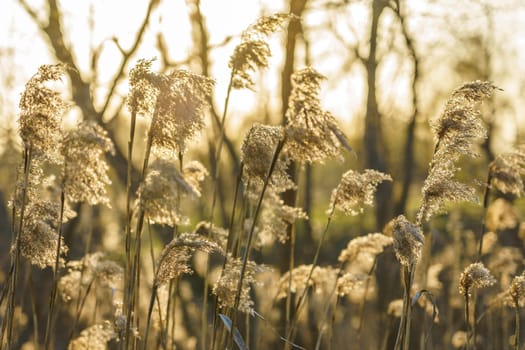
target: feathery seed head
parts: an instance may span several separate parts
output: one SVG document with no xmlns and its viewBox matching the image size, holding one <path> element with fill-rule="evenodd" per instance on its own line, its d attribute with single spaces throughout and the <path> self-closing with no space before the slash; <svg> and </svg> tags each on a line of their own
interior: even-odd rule
<svg viewBox="0 0 525 350">
<path fill-rule="evenodd" d="M 287 145 L 286 150 L 293 160 L 312 163 L 340 157 L 342 148 L 351 150 L 344 134 L 339 128 L 333 115 L 329 112 L 323 110 L 319 100 L 319 93 L 320 81 L 325 78 L 313 68 L 308 67 L 293 73 L 292 78 L 292 91 L 288 103 L 288 108 L 286 114 L 287 123 L 285 129 Z"/>
<path fill-rule="evenodd" d="M 95 205 L 101 203 L 109 206 L 109 199 L 107 196 L 106 186 L 112 183 L 108 175 L 109 166 L 104 158 L 106 152 L 114 153 L 114 146 L 107 133 L 102 127 L 93 122 L 82 122 L 77 128 L 66 133 L 62 146 L 62 154 L 64 158 L 63 178 L 65 194 L 68 200 L 72 202 L 86 202 L 91 205 Z"/>
<path fill-rule="evenodd" d="M 419 228 L 408 220 L 402 214 L 393 220 L 393 246 L 397 260 L 403 265 L 407 267 L 411 266 L 417 263 L 420 258 L 422 247 L 424 243 L 424 237 Z"/>
<path fill-rule="evenodd" d="M 252 178 L 257 178 L 264 181 L 268 173 L 271 162 L 274 154 L 275 148 L 280 139 L 282 139 L 282 128 L 279 126 L 271 126 L 255 123 L 250 129 L 243 142 L 241 150 L 241 160 L 244 165 L 244 170 L 247 175 Z"/>
<path fill-rule="evenodd" d="M 524 192 L 524 186 L 522 178 L 525 174 L 525 145 L 520 145 L 511 152 L 498 156 L 495 160 L 490 163 L 489 168 L 492 186 L 501 192 L 506 194 L 510 193 L 521 198 Z"/>
<path fill-rule="evenodd" d="M 246 88 L 251 89 L 255 83 L 249 73 L 254 72 L 259 68 L 266 68 L 268 65 L 268 59 L 271 55 L 270 47 L 266 41 L 267 37 L 281 28 L 286 21 L 295 17 L 287 14 L 274 14 L 274 15 L 262 17 L 244 31 L 241 38 L 241 42 L 234 50 L 229 62 L 229 67 L 232 71 L 232 87 L 238 89 Z"/>
<path fill-rule="evenodd" d="M 81 331 L 80 335 L 69 343 L 68 350 L 85 350 L 89 349 L 96 350 L 104 350 L 108 348 L 108 342 L 113 339 L 117 337 L 117 335 L 114 328 L 109 321 L 104 321 L 104 323 L 91 326 Z"/>
<path fill-rule="evenodd" d="M 345 249 L 341 251 L 338 260 L 340 262 L 347 262 L 349 263 L 356 259 L 360 254 L 366 254 L 374 256 L 374 257 L 383 252 L 386 247 L 393 244 L 393 238 L 385 235 L 381 233 L 371 233 L 365 236 L 356 237 L 350 241 Z"/>
<path fill-rule="evenodd" d="M 464 271 L 460 274 L 459 290 L 461 294 L 465 296 L 470 294 L 471 290 L 474 288 L 483 288 L 491 286 L 495 284 L 496 280 L 491 274 L 489 270 L 480 262 L 476 262 L 478 263 L 473 263 L 466 267 Z"/>
<path fill-rule="evenodd" d="M 41 195 L 41 187 L 44 175 L 43 168 L 43 160 L 36 158 L 31 162 L 29 170 L 28 182 L 26 185 L 24 178 L 24 165 L 20 164 L 17 170 L 17 181 L 11 199 L 8 204 L 12 209 L 13 207 L 19 209 L 26 203 L 23 203 L 24 195 L 25 190 L 25 196 L 27 201 L 33 201 L 39 199 Z"/>
<path fill-rule="evenodd" d="M 214 84 L 213 80 L 209 78 L 182 70 L 174 72 L 168 76 L 170 83 L 168 88 L 160 90 L 158 94 L 150 130 L 150 134 L 152 139 L 152 149 L 158 155 L 171 158 L 185 152 L 186 148 L 186 143 L 198 133 L 204 126 L 204 113 L 209 104 Z"/>
<path fill-rule="evenodd" d="M 308 281 L 308 285 L 306 284 L 308 276 L 313 266 L 311 265 L 302 265 L 295 267 L 292 271 L 288 271 L 280 278 L 277 299 L 285 298 L 290 293 L 297 293 L 298 295 L 302 294 L 305 288 L 312 287 L 312 290 L 316 293 L 329 293 L 334 285 L 337 277 L 337 270 L 328 266 L 327 267 L 315 266 L 310 279 Z M 290 274 L 291 276 L 291 286 L 290 283 Z"/>
<path fill-rule="evenodd" d="M 207 170 L 201 162 L 194 160 L 185 164 L 183 168 L 183 174 L 186 181 L 191 187 L 193 192 L 197 197 L 201 197 L 201 187 L 200 183 L 204 181 L 204 180 L 209 174 Z"/>
<path fill-rule="evenodd" d="M 296 20 L 299 18 L 295 15 L 291 14 L 279 13 L 274 14 L 260 17 L 255 23 L 251 24 L 248 28 L 243 34 L 243 36 L 268 36 L 276 32 L 281 29 L 286 22 L 290 20 Z"/>
<path fill-rule="evenodd" d="M 508 291 L 510 302 L 509 304 L 516 308 L 525 306 L 525 272 L 520 275 L 514 277 Z"/>
<path fill-rule="evenodd" d="M 217 296 L 221 306 L 233 308 L 235 305 L 235 298 L 236 294 L 242 267 L 242 260 L 239 258 L 234 258 L 229 255 L 228 256 L 226 264 L 221 276 L 214 286 L 212 292 Z M 257 284 L 256 275 L 267 268 L 263 265 L 259 265 L 252 261 L 248 261 L 245 269 L 240 297 L 239 307 L 239 311 L 253 315 L 254 311 L 254 302 L 251 298 L 251 284 Z"/>
<path fill-rule="evenodd" d="M 157 154 L 171 157 L 185 151 L 187 141 L 204 127 L 203 114 L 210 101 L 214 83 L 212 79 L 183 70 L 178 70 L 168 75 L 151 72 L 151 64 L 153 60 L 140 60 L 130 73 L 130 83 L 131 89 L 128 98 L 128 104 L 131 110 L 151 117 L 152 121 L 150 129 L 150 133 L 153 149 Z"/>
<path fill-rule="evenodd" d="M 98 253 L 88 254 L 80 260 L 69 261 L 66 265 L 68 272 L 60 278 L 58 284 L 61 297 L 66 303 L 77 297 L 79 289 L 88 288 L 86 287 L 95 280 L 98 286 L 105 287 L 113 290 L 119 288 L 123 275 L 123 268 L 115 262 L 105 259 L 104 253 L 96 252 Z"/>
<path fill-rule="evenodd" d="M 257 189 L 262 186 L 268 174 L 278 143 L 283 138 L 282 128 L 278 126 L 271 126 L 255 123 L 250 129 L 243 142 L 241 152 L 241 159 L 244 165 L 244 182 L 249 183 Z M 272 188 L 277 192 L 282 192 L 288 189 L 294 188 L 295 184 L 290 179 L 286 171 L 289 163 L 287 156 L 281 152 L 274 167 L 270 181 Z"/>
<path fill-rule="evenodd" d="M 199 194 L 189 182 L 180 173 L 173 162 L 162 159 L 156 159 L 149 167 L 145 179 L 141 184 L 138 190 L 138 203 L 142 206 L 145 213 L 150 220 L 154 223 L 172 226 L 180 224 L 186 220 L 177 210 L 178 205 L 181 195 L 188 194 L 198 196 Z"/>
<path fill-rule="evenodd" d="M 268 59 L 271 55 L 270 47 L 265 40 L 257 39 L 251 39 L 248 41 L 241 42 L 235 49 L 233 54 L 230 59 L 229 66 L 232 70 L 232 87 L 236 89 L 252 89 L 255 83 L 249 73 L 254 72 L 259 68 L 268 68 Z"/>
<path fill-rule="evenodd" d="M 348 273 L 346 273 L 337 279 L 336 291 L 339 297 L 344 297 L 342 296 L 348 295 L 355 291 L 362 286 L 364 281 L 366 281 L 367 275 Z"/>
<path fill-rule="evenodd" d="M 151 117 L 155 106 L 157 97 L 159 90 L 169 88 L 169 79 L 164 75 L 151 72 L 151 66 L 154 60 L 139 59 L 135 67 L 129 72 L 129 77 L 130 91 L 127 100 L 128 107 L 130 108 L 131 112 L 135 112 L 144 116 Z"/>
<path fill-rule="evenodd" d="M 60 163 L 60 158 L 58 153 L 59 145 L 62 139 L 61 132 L 61 124 L 63 115 L 69 107 L 67 103 L 63 100 L 60 93 L 45 85 L 49 82 L 60 80 L 64 73 L 65 69 L 65 65 L 61 64 L 55 65 L 44 65 L 39 68 L 37 73 L 26 83 L 24 92 L 22 94 L 19 105 L 20 110 L 18 124 L 19 122 L 19 132 L 26 148 L 32 148 L 33 152 L 33 157 L 40 156 L 48 160 L 56 163 Z"/>
<path fill-rule="evenodd" d="M 433 130 L 438 140 L 452 141 L 453 137 L 468 138 L 472 136 L 479 137 L 484 137 L 486 133 L 479 117 L 479 112 L 476 107 L 483 99 L 489 98 L 497 87 L 490 82 L 484 81 L 476 81 L 464 84 L 453 92 L 451 97 L 447 102 L 444 112 L 432 125 Z M 464 149 L 468 152 L 470 150 Z"/>
<path fill-rule="evenodd" d="M 20 237 L 20 244 L 21 254 L 30 261 L 32 265 L 35 265 L 42 269 L 49 267 L 54 267 L 55 263 L 58 237 L 57 231 L 60 205 L 49 201 L 37 201 L 27 203 L 26 214 L 22 231 Z M 68 249 L 61 237 L 61 247 L 60 254 L 65 255 Z M 63 265 L 64 261 L 61 257 L 59 262 Z M 64 220 L 70 219 L 65 215 Z M 13 245 L 12 249 L 16 249 Z"/>
<path fill-rule="evenodd" d="M 375 170 L 366 169 L 363 173 L 359 173 L 352 170 L 346 171 L 337 187 L 332 191 L 330 207 L 339 209 L 347 215 L 357 215 L 363 211 L 361 204 L 363 203 L 372 207 L 374 203 L 374 194 L 379 184 L 384 181 L 391 181 L 391 176 Z"/>
<path fill-rule="evenodd" d="M 256 239 L 255 246 L 259 248 L 261 247 L 270 245 L 277 241 L 284 244 L 288 239 L 288 227 L 294 223 L 299 219 L 306 219 L 309 217 L 301 208 L 285 205 L 284 202 L 276 192 L 270 189 L 266 193 L 259 221 L 256 228 Z"/>
<path fill-rule="evenodd" d="M 183 233 L 171 241 L 164 249 L 160 255 L 158 269 L 155 278 L 155 285 L 159 286 L 168 282 L 174 278 L 186 273 L 192 273 L 193 271 L 189 265 L 189 261 L 196 249 L 207 253 L 218 252 L 222 253 L 223 252 L 219 245 L 208 238 L 198 234 L 192 233 Z"/>
<path fill-rule="evenodd" d="M 220 247 L 224 250 L 226 249 L 226 245 L 229 233 L 227 229 L 222 228 L 205 221 L 201 221 L 195 225 L 193 233 L 201 235 L 209 238 L 218 243 Z"/>
<path fill-rule="evenodd" d="M 457 169 L 453 163 L 443 161 L 443 163 L 432 168 L 423 186 L 423 203 L 417 215 L 417 222 L 428 221 L 436 214 L 443 212 L 446 204 L 449 202 L 457 202 L 466 201 L 476 203 L 478 202 L 478 198 L 474 189 L 469 185 L 453 180 L 454 175 Z"/>
<path fill-rule="evenodd" d="M 474 189 L 467 185 L 453 180 L 454 176 L 458 169 L 455 163 L 462 155 L 470 157 L 478 156 L 473 148 L 476 140 L 480 138 L 486 137 L 486 131 L 479 116 L 478 104 L 484 99 L 491 96 L 496 87 L 490 82 L 477 81 L 463 85 L 454 91 L 449 99 L 441 116 L 433 122 L 431 126 L 437 142 L 427 178 L 423 187 L 423 201 L 417 215 L 417 222 L 428 221 L 435 214 L 443 210 L 444 204 L 449 201 L 477 201 Z"/>
</svg>

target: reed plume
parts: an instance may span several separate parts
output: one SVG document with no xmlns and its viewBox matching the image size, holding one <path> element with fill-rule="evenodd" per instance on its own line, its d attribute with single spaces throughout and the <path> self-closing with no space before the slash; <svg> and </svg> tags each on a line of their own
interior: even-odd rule
<svg viewBox="0 0 525 350">
<path fill-rule="evenodd" d="M 442 211 L 447 202 L 469 201 L 476 202 L 477 198 L 473 187 L 453 179 L 459 169 L 456 165 L 457 160 L 462 156 L 473 157 L 478 156 L 474 148 L 476 140 L 486 137 L 486 131 L 481 120 L 478 106 L 484 99 L 489 98 L 497 88 L 490 82 L 476 81 L 463 85 L 454 91 L 449 99 L 441 116 L 431 123 L 432 130 L 436 141 L 434 152 L 429 171 L 422 190 L 423 194 L 422 204 L 417 214 L 417 225 L 429 220 L 432 216 Z"/>
<path fill-rule="evenodd" d="M 316 162 L 322 162 L 329 159 L 341 158 L 343 149 L 352 150 L 344 134 L 340 129 L 334 117 L 330 112 L 323 110 L 319 98 L 320 82 L 326 78 L 310 66 L 295 72 L 292 76 L 292 89 L 286 114 L 286 123 L 285 127 L 286 143 L 285 151 L 289 154 L 290 158 L 296 161 L 309 163 Z"/>
</svg>

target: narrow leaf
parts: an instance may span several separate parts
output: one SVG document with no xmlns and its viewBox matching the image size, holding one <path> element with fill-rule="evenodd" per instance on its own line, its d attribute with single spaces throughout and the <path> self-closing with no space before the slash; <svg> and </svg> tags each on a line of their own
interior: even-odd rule
<svg viewBox="0 0 525 350">
<path fill-rule="evenodd" d="M 234 335 L 234 341 L 237 345 L 240 350 L 248 350 L 248 348 L 241 335 L 237 328 L 236 329 L 235 327 L 233 337 Z M 229 332 L 231 333 L 232 322 L 230 318 L 223 314 L 219 314 L 219 316 Z"/>
</svg>

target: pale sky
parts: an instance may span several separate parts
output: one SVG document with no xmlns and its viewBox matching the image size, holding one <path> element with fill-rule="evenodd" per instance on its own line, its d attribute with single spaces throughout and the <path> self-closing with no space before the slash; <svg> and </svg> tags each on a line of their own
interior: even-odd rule
<svg viewBox="0 0 525 350">
<path fill-rule="evenodd" d="M 355 116 L 362 116 L 366 85 L 362 77 L 362 67 L 356 65 L 349 73 L 342 75 L 341 68 L 349 54 L 323 27 L 329 21 L 336 20 L 338 30 L 351 45 L 354 35 L 366 38 L 368 31 L 366 1 L 360 1 L 347 12 L 332 12 L 333 18 L 320 11 L 310 10 L 306 20 L 310 28 L 311 53 L 314 67 L 329 78 L 322 87 L 321 96 L 324 107 L 340 118 L 347 133 L 357 132 L 353 125 Z M 122 47 L 129 48 L 149 1 L 142 0 L 61 0 L 68 43 L 73 42 L 77 62 L 85 76 L 89 71 L 89 54 L 91 46 L 104 45 L 99 63 L 100 77 L 100 93 L 104 94 L 104 84 L 112 79 L 120 58 L 114 44 L 108 40 L 117 36 Z M 0 65 L 0 79 L 5 80 L 11 76 L 12 80 L 10 88 L 0 92 L 5 101 L 0 109 L 3 116 L 16 114 L 17 101 L 25 82 L 43 63 L 56 63 L 48 52 L 47 45 L 32 21 L 19 6 L 17 0 L 0 0 L 0 49 L 3 56 Z M 510 60 L 509 64 L 493 65 L 505 72 L 496 72 L 496 84 L 504 89 L 506 96 L 512 97 L 515 109 L 521 110 L 525 71 L 521 64 L 525 58 L 525 13 L 521 5 L 515 9 L 496 12 L 494 16 L 494 60 L 504 58 Z M 222 42 L 225 37 L 238 35 L 261 14 L 287 11 L 286 1 L 268 0 L 202 0 L 202 11 L 206 18 L 212 45 Z M 192 47 L 187 3 L 183 0 L 163 0 L 153 15 L 142 45 L 132 63 L 137 59 L 159 56 L 155 46 L 155 35 L 160 31 L 165 34 L 172 61 L 182 61 L 187 57 Z M 458 4 L 454 0 L 420 1 L 408 1 L 413 18 L 409 23 L 419 41 L 430 40 L 448 20 L 469 31 L 473 24 L 486 37 L 484 19 L 480 18 L 475 6 L 468 5 L 468 11 L 447 13 L 446 5 L 442 21 L 434 3 Z M 261 95 L 269 95 L 275 109 L 278 95 L 278 80 L 282 63 L 281 42 L 283 36 L 275 35 L 271 41 L 273 54 L 268 71 L 263 76 L 263 87 L 269 91 L 241 91 L 234 94 L 232 100 L 233 121 L 248 113 L 260 102 Z M 398 115 L 402 118 L 408 114 L 406 90 L 408 86 L 407 75 L 410 71 L 410 64 L 396 65 L 403 56 L 399 54 L 390 57 L 390 65 L 385 64 L 379 80 L 386 103 L 387 114 Z M 212 75 L 217 81 L 216 97 L 217 105 L 221 109 L 229 74 L 228 59 L 238 41 L 234 39 L 227 45 L 212 52 Z M 424 57 L 423 67 L 428 77 L 423 84 L 445 94 L 462 82 L 443 78 L 449 68 L 446 61 L 439 67 L 440 56 L 432 62 L 432 57 Z M 35 10 L 45 15 L 42 5 L 45 0 L 28 0 Z M 310 0 L 311 7 L 317 8 L 329 0 Z M 94 13 L 95 23 L 89 31 L 89 13 Z M 515 123 L 504 123 L 505 128 L 515 129 Z M 367 44 L 360 45 L 360 53 L 366 53 Z M 125 85 L 118 90 L 124 95 L 128 91 Z M 393 45 L 402 47 L 403 43 L 393 41 Z M 383 19 L 386 27 L 390 21 L 387 17 Z M 385 28 L 385 38 L 389 36 L 390 30 Z M 458 42 L 458 52 L 465 48 Z M 487 1 L 499 5 L 498 0 Z M 444 60 L 448 52 L 441 52 Z M 425 64 L 437 65 L 429 68 Z M 303 65 L 298 61 L 298 69 Z M 480 3 L 474 0 L 466 2 Z M 430 79 L 436 73 L 436 79 Z"/>
</svg>

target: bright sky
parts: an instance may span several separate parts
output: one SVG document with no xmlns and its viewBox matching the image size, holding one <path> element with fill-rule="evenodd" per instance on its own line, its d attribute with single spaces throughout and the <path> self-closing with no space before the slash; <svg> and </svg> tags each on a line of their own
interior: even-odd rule
<svg viewBox="0 0 525 350">
<path fill-rule="evenodd" d="M 89 52 L 92 47 L 103 45 L 99 63 L 100 77 L 99 95 L 104 95 L 104 86 L 111 78 L 119 64 L 119 52 L 110 39 L 117 36 L 121 46 L 127 48 L 131 45 L 138 27 L 145 13 L 148 0 L 61 0 L 68 43 L 73 41 L 76 59 L 84 75 L 89 72 Z M 8 102 L 0 105 L 0 112 L 3 116 L 16 114 L 16 104 L 25 82 L 41 64 L 55 62 L 48 52 L 47 44 L 32 21 L 18 4 L 18 0 L 1 0 L 0 11 L 0 55 L 0 77 L 5 86 L 4 80 L 11 78 L 9 89 L 0 89 L 0 97 Z M 362 67 L 355 68 L 349 74 L 341 75 L 341 68 L 348 53 L 321 27 L 332 19 L 323 12 L 310 11 L 307 20 L 312 34 L 311 49 L 314 67 L 330 78 L 323 86 L 321 96 L 324 106 L 340 118 L 348 134 L 354 132 L 353 117 L 362 115 L 366 85 L 362 77 Z M 222 42 L 226 36 L 238 35 L 261 14 L 286 11 L 288 1 L 264 0 L 201 0 L 203 13 L 206 19 L 212 45 Z M 159 31 L 164 32 L 172 60 L 179 61 L 186 59 L 192 48 L 187 2 L 183 0 L 162 0 L 159 8 L 155 11 L 143 42 L 133 62 L 138 58 L 151 58 L 159 55 L 155 47 L 155 36 Z M 511 69 L 520 69 L 518 62 L 524 62 L 525 13 L 521 7 L 508 12 L 503 19 L 498 11 L 494 16 L 495 46 L 494 57 L 505 55 L 510 61 L 509 65 L 494 65 L 506 69 L 506 75 L 496 71 L 500 80 L 495 83 L 504 88 L 507 95 L 521 97 L 521 91 L 525 85 L 518 72 L 508 75 Z M 397 66 L 394 56 L 391 66 L 385 65 L 384 73 L 379 80 L 385 94 L 388 98 L 388 114 L 407 115 L 406 75 L 410 70 L 410 65 Z M 368 32 L 366 2 L 359 2 L 349 12 L 334 12 L 338 30 L 351 43 L 353 34 L 365 38 Z M 212 75 L 217 81 L 216 97 L 218 106 L 222 107 L 229 72 L 227 67 L 228 59 L 238 41 L 232 40 L 230 44 L 213 51 L 213 64 Z M 418 35 L 430 38 L 439 30 L 436 19 L 428 20 L 426 12 L 434 12 L 429 17 L 439 17 L 431 2 L 416 1 L 408 2 L 416 18 L 409 23 Z M 263 78 L 263 86 L 271 97 L 278 97 L 278 78 L 282 59 L 280 37 L 276 36 L 270 43 L 274 54 L 270 62 L 270 68 Z M 253 110 L 253 106 L 260 102 L 261 95 L 250 91 L 244 91 L 233 94 L 232 113 L 239 118 Z M 453 12 L 450 16 L 443 16 L 443 21 L 448 20 L 463 24 L 467 30 L 472 23 L 484 22 L 471 6 L 472 15 Z M 444 66 L 430 69 L 428 75 L 437 74 L 438 78 L 430 83 L 434 89 L 448 91 L 459 83 L 442 80 Z M 44 0 L 27 0 L 38 13 L 45 16 Z M 311 7 L 318 7 L 325 1 L 310 0 Z M 90 31 L 90 13 L 96 18 Z M 127 88 L 123 85 L 119 92 L 126 95 Z M 366 44 L 360 47 L 362 53 L 366 52 Z M 386 38 L 392 29 L 386 29 Z"/>
<path fill-rule="evenodd" d="M 111 80 L 120 62 L 120 54 L 110 39 L 116 37 L 123 48 L 128 48 L 132 44 L 137 29 L 146 11 L 147 0 L 90 0 L 88 1 L 60 1 L 64 15 L 64 26 L 68 41 L 74 43 L 75 58 L 85 77 L 89 70 L 91 48 L 102 44 L 103 48 L 99 63 L 100 87 L 98 91 L 101 97 L 105 94 L 104 84 Z M 1 68 L 3 72 L 16 72 L 13 82 L 14 86 L 8 98 L 12 101 L 17 101 L 25 83 L 41 64 L 56 62 L 50 55 L 46 43 L 32 20 L 18 4 L 18 0 L 3 0 L 0 6 L 5 8 L 0 12 L 0 47 L 14 48 L 13 56 L 7 66 Z M 276 1 L 248 0 L 230 0 L 226 1 L 202 0 L 202 11 L 205 15 L 212 45 L 222 42 L 227 36 L 237 36 L 263 13 L 267 14 L 286 11 L 287 7 Z M 155 46 L 155 36 L 159 31 L 165 34 L 172 61 L 184 61 L 191 51 L 192 46 L 187 3 L 182 0 L 177 1 L 162 1 L 160 7 L 155 11 L 136 58 L 151 58 L 159 55 Z M 228 59 L 238 41 L 234 39 L 227 45 L 212 51 L 212 75 L 217 81 L 216 98 L 221 107 L 229 77 Z M 282 60 L 280 38 L 277 34 L 271 41 L 273 56 L 270 60 L 270 66 L 268 74 L 264 76 L 264 86 L 277 97 L 278 93 L 277 79 Z M 236 91 L 233 96 L 235 103 L 231 109 L 233 113 L 249 113 L 258 102 L 258 95 L 251 91 Z M 323 100 L 331 109 L 348 109 L 348 104 L 343 100 L 327 92 L 322 92 Z M 43 0 L 28 0 L 32 7 L 44 16 Z M 313 26 L 319 24 L 323 20 L 314 14 L 311 18 Z M 330 49 L 323 40 L 315 46 L 325 51 Z M 341 87 L 346 90 L 350 89 L 347 80 L 341 79 Z M 325 72 L 317 67 L 325 74 L 330 73 L 331 68 L 327 64 Z M 94 25 L 90 24 L 90 14 L 96 19 Z M 349 119 L 350 113 L 343 113 L 342 118 Z M 126 93 L 124 85 L 121 90 L 122 95 Z"/>
</svg>

